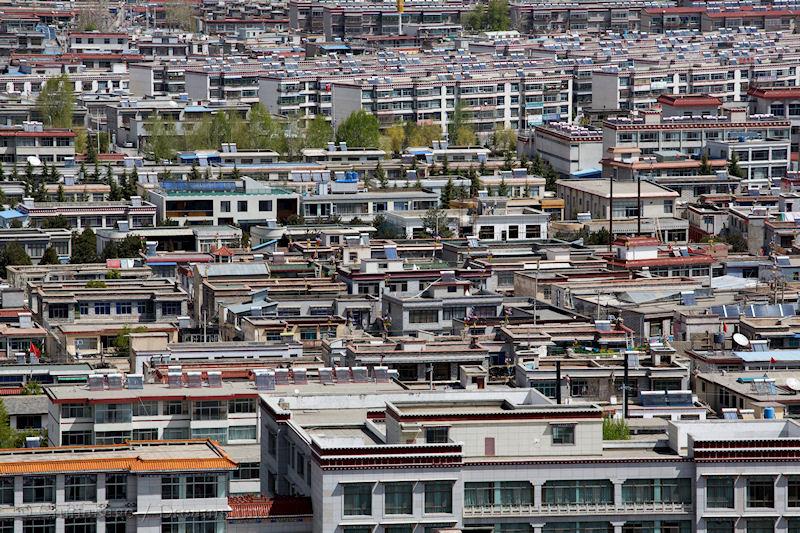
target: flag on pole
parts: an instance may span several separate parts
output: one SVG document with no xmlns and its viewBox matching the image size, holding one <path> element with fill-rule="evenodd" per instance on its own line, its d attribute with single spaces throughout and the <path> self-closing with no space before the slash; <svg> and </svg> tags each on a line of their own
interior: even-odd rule
<svg viewBox="0 0 800 533">
<path fill-rule="evenodd" d="M 41 351 L 31 340 L 29 347 L 29 352 L 33 354 L 38 358 L 42 357 L 41 356 Z"/>
</svg>

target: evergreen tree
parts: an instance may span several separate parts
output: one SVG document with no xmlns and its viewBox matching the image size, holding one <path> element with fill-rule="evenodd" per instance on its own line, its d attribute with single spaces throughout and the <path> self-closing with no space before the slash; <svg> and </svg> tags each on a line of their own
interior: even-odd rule
<svg viewBox="0 0 800 533">
<path fill-rule="evenodd" d="M 94 167 L 93 172 L 91 177 L 91 181 L 94 183 L 98 183 L 100 180 L 100 173 L 98 163 L 96 160 L 94 163 Z"/>
<path fill-rule="evenodd" d="M 470 181 L 470 186 L 469 193 L 470 197 L 477 197 L 482 187 L 481 181 L 479 176 L 474 167 L 470 166 L 467 174 Z"/>
<path fill-rule="evenodd" d="M 240 179 L 240 172 L 235 163 L 234 166 L 232 174 L 232 178 L 235 179 Z"/>
<path fill-rule="evenodd" d="M 19 175 L 16 163 L 15 162 L 12 168 L 11 179 L 12 181 L 16 181 L 18 182 L 20 178 Z"/>
<path fill-rule="evenodd" d="M 445 154 L 442 166 L 441 173 L 441 174 L 445 176 L 449 175 L 449 161 L 447 155 Z"/>
<path fill-rule="evenodd" d="M 11 241 L 0 251 L 0 274 L 4 279 L 6 276 L 6 266 L 30 265 L 32 264 L 31 260 L 24 248 L 19 242 Z"/>
<path fill-rule="evenodd" d="M 90 137 L 87 143 L 87 148 L 86 159 L 91 163 L 97 164 L 98 160 L 98 156 L 95 141 Z"/>
<path fill-rule="evenodd" d="M 504 175 L 501 179 L 499 186 L 498 185 L 497 195 L 503 197 L 508 196 L 509 190 L 504 177 Z"/>
<path fill-rule="evenodd" d="M 701 175 L 709 175 L 713 174 L 713 169 L 709 161 L 708 154 L 707 150 L 704 150 L 701 159 L 700 168 L 699 166 L 698 173 Z"/>
<path fill-rule="evenodd" d="M 59 202 L 65 202 L 66 198 L 63 183 L 58 185 L 56 201 Z"/>
<path fill-rule="evenodd" d="M 388 189 L 388 180 L 387 175 L 380 162 L 379 161 L 375 169 L 375 177 L 377 180 L 381 189 Z"/>
<path fill-rule="evenodd" d="M 189 178 L 191 180 L 200 180 L 201 178 L 198 165 L 196 160 L 193 160 L 192 163 Z"/>
<path fill-rule="evenodd" d="M 127 194 L 129 199 L 132 196 L 136 196 L 138 191 L 137 192 L 138 180 L 138 172 L 136 167 L 134 166 L 129 176 L 129 181 L 127 185 Z"/>
<path fill-rule="evenodd" d="M 46 250 L 41 259 L 38 265 L 55 265 L 60 264 L 60 262 L 58 254 L 54 247 L 49 246 Z"/>
<path fill-rule="evenodd" d="M 128 176 L 127 171 L 124 167 L 118 181 L 118 185 L 120 192 L 121 197 L 126 200 L 130 200 L 130 196 L 128 186 Z"/>
<path fill-rule="evenodd" d="M 87 171 L 86 167 L 85 162 L 81 162 L 80 168 L 79 171 L 79 175 L 81 180 L 86 180 L 87 178 Z"/>
<path fill-rule="evenodd" d="M 739 157 L 735 151 L 731 151 L 731 155 L 728 164 L 728 173 L 730 176 L 742 178 L 744 173 L 739 165 Z"/>
<path fill-rule="evenodd" d="M 451 176 L 449 177 L 447 182 L 441 193 L 440 200 L 441 207 L 445 209 L 449 208 L 452 200 L 455 199 L 455 190 L 453 181 Z"/>
<path fill-rule="evenodd" d="M 0 181 L 6 181 L 6 175 L 1 161 L 0 163 Z"/>
<path fill-rule="evenodd" d="M 86 228 L 82 233 L 76 234 L 73 238 L 73 251 L 70 262 L 76 264 L 94 263 L 98 261 L 96 250 L 96 237 L 91 228 Z"/>
</svg>

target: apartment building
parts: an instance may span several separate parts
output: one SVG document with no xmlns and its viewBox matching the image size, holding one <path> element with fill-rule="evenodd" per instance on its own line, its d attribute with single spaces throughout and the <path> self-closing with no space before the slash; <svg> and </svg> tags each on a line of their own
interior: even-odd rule
<svg viewBox="0 0 800 533">
<path fill-rule="evenodd" d="M 92 52 L 115 53 L 127 53 L 129 50 L 129 43 L 130 39 L 127 33 L 78 32 L 70 32 L 67 37 L 68 40 L 67 45 L 69 51 L 77 53 Z"/>
<path fill-rule="evenodd" d="M 9 531 L 69 532 L 104 531 L 111 533 L 123 533 L 129 531 L 176 531 L 199 530 L 217 533 L 225 532 L 225 518 L 230 509 L 228 502 L 228 478 L 237 465 L 220 446 L 208 440 L 148 443 L 136 443 L 91 447 L 28 448 L 3 451 L 0 455 L 0 466 L 4 471 L 2 492 L 3 526 Z"/>
<path fill-rule="evenodd" d="M 751 107 L 753 112 L 759 114 L 770 114 L 776 117 L 788 119 L 792 122 L 791 137 L 791 153 L 800 152 L 800 88 L 792 87 L 753 87 L 747 92 L 751 99 Z"/>
<path fill-rule="evenodd" d="M 24 216 L 27 226 L 34 228 L 40 228 L 49 220 L 60 216 L 65 217 L 73 230 L 111 228 L 115 228 L 121 225 L 131 228 L 153 227 L 156 223 L 156 205 L 143 200 L 138 196 L 132 196 L 129 200 L 89 202 L 37 202 L 32 198 L 24 198 L 22 203 L 16 205 L 16 210 Z"/>
<path fill-rule="evenodd" d="M 178 318 L 188 315 L 188 294 L 181 288 L 166 278 L 155 278 L 139 280 L 108 279 L 93 287 L 84 281 L 78 280 L 45 281 L 29 287 L 29 304 L 36 321 L 48 330 L 47 349 L 49 354 L 76 355 L 97 355 L 114 351 L 114 341 L 119 333 L 134 328 L 169 332 L 172 338 L 176 338 Z"/>
<path fill-rule="evenodd" d="M 599 169 L 601 160 L 603 156 L 602 131 L 598 129 L 572 125 L 565 122 L 554 122 L 549 124 L 536 127 L 533 131 L 532 140 L 533 148 L 531 156 L 538 156 L 552 165 L 554 170 L 564 177 Z"/>
<path fill-rule="evenodd" d="M 717 140 L 709 141 L 707 149 L 710 157 L 717 159 L 730 160 L 735 153 L 739 161 L 739 167 L 743 174 L 740 183 L 741 192 L 757 189 L 770 190 L 774 183 L 778 183 L 788 173 L 791 161 L 791 144 L 789 138 L 779 139 L 757 139 L 738 138 L 740 139 Z"/>
<path fill-rule="evenodd" d="M 43 163 L 63 165 L 65 161 L 74 161 L 75 153 L 75 133 L 71 130 L 44 128 L 41 122 L 25 122 L 20 126 L 4 127 L 0 128 L 0 159 L 5 166 L 16 165 L 20 168 L 24 168 L 31 157 Z"/>
<path fill-rule="evenodd" d="M 600 179 L 571 179 L 557 181 L 557 193 L 565 202 L 565 218 L 572 220 L 577 219 L 580 215 L 588 213 L 592 219 L 627 218 L 636 218 L 641 205 L 641 217 L 646 218 L 672 218 L 674 211 L 674 201 L 679 196 L 676 192 L 654 183 L 642 181 L 640 190 L 637 182 L 619 181 Z M 613 208 L 609 206 L 613 187 Z"/>
<path fill-rule="evenodd" d="M 592 1 L 566 5 L 559 2 L 543 2 L 515 4 L 510 10 L 512 26 L 522 32 L 533 34 L 548 33 L 581 32 L 599 33 L 608 31 L 625 32 L 639 30 L 641 12 L 654 3 L 636 0 L 623 7 L 612 2 Z M 656 2 L 656 4 L 669 5 L 665 2 Z"/>
<path fill-rule="evenodd" d="M 66 229 L 17 228 L 19 229 L 4 229 L 0 230 L 0 246 L 4 247 L 11 242 L 15 242 L 21 245 L 34 263 L 38 263 L 48 248 L 53 247 L 61 259 L 66 261 L 71 256 L 72 250 L 72 232 Z"/>
<path fill-rule="evenodd" d="M 591 405 L 548 406 L 533 398 L 525 402 L 453 398 L 444 393 L 435 398 L 416 401 L 388 400 L 383 407 L 352 404 L 350 409 L 334 411 L 321 399 L 304 398 L 303 404 L 290 400 L 279 406 L 275 399 L 262 398 L 264 432 L 262 488 L 266 493 L 300 493 L 312 498 L 315 531 L 432 531 L 443 527 L 524 532 L 586 531 L 629 532 L 652 527 L 677 531 L 738 531 L 737 525 L 783 532 L 792 522 L 794 470 L 787 469 L 792 451 L 784 449 L 798 434 L 799 425 L 787 420 L 685 421 L 667 423 L 668 440 L 602 441 L 602 411 Z M 342 435 L 347 435 L 349 447 L 341 448 Z M 732 447 L 745 447 L 746 452 L 730 453 Z"/>
<path fill-rule="evenodd" d="M 247 226 L 269 220 L 283 221 L 298 214 L 298 194 L 283 188 L 273 186 L 247 178 L 239 180 L 226 180 L 164 181 L 156 188 L 148 191 L 148 197 L 157 210 L 159 220 L 171 219 L 182 225 L 234 225 Z"/>
</svg>

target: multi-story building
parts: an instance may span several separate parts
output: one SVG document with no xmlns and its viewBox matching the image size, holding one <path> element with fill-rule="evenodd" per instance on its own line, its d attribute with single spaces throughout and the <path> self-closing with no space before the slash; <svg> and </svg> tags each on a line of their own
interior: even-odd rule
<svg viewBox="0 0 800 533">
<path fill-rule="evenodd" d="M 75 32 L 68 33 L 68 49 L 72 52 L 92 52 L 115 53 L 125 53 L 129 51 L 129 43 L 130 39 L 127 33 L 76 32 Z"/>
<path fill-rule="evenodd" d="M 75 153 L 75 134 L 72 130 L 44 128 L 41 122 L 26 122 L 21 126 L 0 128 L 0 159 L 6 166 L 17 165 L 21 170 L 33 158 L 43 163 L 63 165 L 65 161 L 74 161 Z"/>
<path fill-rule="evenodd" d="M 565 202 L 565 218 L 572 220 L 577 219 L 579 215 L 588 213 L 592 219 L 627 218 L 636 218 L 641 204 L 641 218 L 672 218 L 674 211 L 674 201 L 678 197 L 678 193 L 652 182 L 642 181 L 639 188 L 638 182 L 597 179 L 571 179 L 557 181 L 557 193 Z M 613 208 L 609 208 L 613 193 Z"/>
<path fill-rule="evenodd" d="M 182 225 L 225 225 L 234 224 L 247 226 L 269 220 L 284 221 L 298 213 L 298 194 L 286 189 L 275 187 L 247 178 L 239 180 L 227 180 L 176 182 L 162 182 L 157 189 L 147 191 L 150 199 L 157 209 L 160 220 L 170 219 Z"/>
<path fill-rule="evenodd" d="M 551 406 L 534 397 L 523 403 L 498 400 L 456 399 L 445 393 L 434 399 L 415 401 L 388 401 L 384 407 L 351 404 L 350 409 L 333 408 L 326 399 L 263 400 L 262 489 L 269 494 L 303 494 L 312 498 L 315 532 L 393 530 L 456 528 L 547 533 L 569 531 L 631 532 L 650 527 L 675 531 L 737 531 L 737 522 L 752 530 L 762 527 L 780 532 L 793 524 L 795 470 L 791 469 L 793 443 L 800 434 L 800 425 L 787 420 L 685 421 L 668 423 L 666 441 L 602 441 L 602 411 L 591 405 Z M 341 447 L 343 434 L 347 435 L 348 448 Z"/>
<path fill-rule="evenodd" d="M 132 196 L 129 200 L 93 202 L 37 202 L 32 198 L 24 198 L 22 203 L 17 205 L 16 210 L 26 218 L 27 225 L 34 228 L 39 228 L 45 225 L 46 221 L 60 216 L 66 218 L 71 228 L 75 230 L 90 228 L 94 230 L 102 228 L 115 228 L 121 225 L 130 228 L 153 227 L 156 223 L 156 206 L 138 196 Z"/>
<path fill-rule="evenodd" d="M 552 165 L 554 170 L 564 177 L 599 169 L 601 160 L 603 156 L 602 132 L 598 129 L 572 125 L 568 123 L 557 122 L 536 127 L 533 131 L 532 139 L 533 149 L 529 155 L 533 156 L 537 155 Z"/>
<path fill-rule="evenodd" d="M 109 533 L 123 533 L 129 531 L 181 531 L 198 529 L 217 533 L 225 531 L 225 518 L 230 509 L 228 502 L 229 476 L 238 466 L 218 444 L 208 440 L 147 443 L 133 443 L 94 447 L 33 448 L 5 450 L 0 454 L 0 467 L 3 471 L 2 502 L 3 511 L 2 524 L 7 530 L 56 532 L 105 531 Z"/>
<path fill-rule="evenodd" d="M 67 261 L 72 254 L 72 232 L 67 229 L 20 228 L 18 229 L 4 229 L 0 231 L 0 246 L 4 247 L 11 242 L 15 242 L 21 245 L 34 263 L 38 263 L 48 248 L 53 247 L 56 251 L 60 259 Z"/>
</svg>

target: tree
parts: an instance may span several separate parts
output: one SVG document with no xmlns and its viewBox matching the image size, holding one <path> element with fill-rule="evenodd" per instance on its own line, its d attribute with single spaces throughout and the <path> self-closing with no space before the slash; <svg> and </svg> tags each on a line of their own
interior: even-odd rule
<svg viewBox="0 0 800 533">
<path fill-rule="evenodd" d="M 99 280 L 89 280 L 85 285 L 86 288 L 107 288 L 107 283 L 106 285 L 105 281 Z"/>
<path fill-rule="evenodd" d="M 378 182 L 381 189 L 388 189 L 388 180 L 387 175 L 380 162 L 377 163 L 375 170 L 375 177 Z"/>
<path fill-rule="evenodd" d="M 43 390 L 41 385 L 38 381 L 34 380 L 29 380 L 24 383 L 21 391 L 22 395 L 39 395 L 43 394 Z"/>
<path fill-rule="evenodd" d="M 470 166 L 468 172 L 468 177 L 470 180 L 470 184 L 469 193 L 470 197 L 478 197 L 479 192 L 482 188 L 482 184 L 479 176 L 474 167 Z"/>
<path fill-rule="evenodd" d="M 249 122 L 245 125 L 237 116 L 230 116 L 229 121 L 233 130 L 236 144 L 246 149 L 271 150 L 283 153 L 286 149 L 286 136 L 283 125 L 274 119 L 267 109 L 261 103 L 256 103 L 251 108 L 249 114 Z M 239 134 L 244 130 L 244 136 Z M 332 138 L 332 132 L 327 138 Z M 320 148 L 326 146 L 324 142 Z"/>
<path fill-rule="evenodd" d="M 554 169 L 551 164 L 547 161 L 543 161 L 542 166 L 542 170 L 541 175 L 546 181 L 545 185 L 545 189 L 549 191 L 556 191 L 556 182 L 558 179 L 558 173 Z"/>
<path fill-rule="evenodd" d="M 138 191 L 137 192 L 138 178 L 138 172 L 135 166 L 134 166 L 129 176 L 128 184 L 127 182 L 126 187 L 125 195 L 128 199 L 132 196 L 136 196 Z"/>
<path fill-rule="evenodd" d="M 98 160 L 98 155 L 96 145 L 91 139 L 88 139 L 86 147 L 86 159 L 91 163 L 97 164 Z"/>
<path fill-rule="evenodd" d="M 447 214 L 445 210 L 438 208 L 431 208 L 426 211 L 422 218 L 423 227 L 434 237 L 447 238 L 452 237 L 453 233 L 449 227 L 448 222 Z"/>
<path fill-rule="evenodd" d="M 69 220 L 63 215 L 57 215 L 55 216 L 46 218 L 43 223 L 42 226 L 43 229 L 70 229 L 71 227 Z"/>
<path fill-rule="evenodd" d="M 96 250 L 96 237 L 91 228 L 85 228 L 82 233 L 73 236 L 72 256 L 69 263 L 76 264 L 94 263 L 98 261 Z"/>
<path fill-rule="evenodd" d="M 190 180 L 197 180 L 201 179 L 199 168 L 197 164 L 197 160 L 196 159 L 192 161 L 189 177 Z"/>
<path fill-rule="evenodd" d="M 57 252 L 54 247 L 50 246 L 45 251 L 38 265 L 56 265 L 61 263 Z"/>
<path fill-rule="evenodd" d="M 0 448 L 21 448 L 25 446 L 26 438 L 34 436 L 43 437 L 43 430 L 26 430 L 22 431 L 14 429 L 10 426 L 9 416 L 3 402 L 0 400 Z M 38 383 L 35 380 L 27 381 L 23 389 L 23 394 L 25 394 L 25 388 L 28 383 Z M 42 439 L 41 445 L 46 445 L 46 440 Z"/>
<path fill-rule="evenodd" d="M 52 77 L 47 80 L 42 88 L 36 101 L 37 110 L 45 127 L 68 128 L 72 127 L 75 102 L 75 97 L 73 89 L 73 83 L 67 74 L 62 74 L 56 77 Z"/>
<path fill-rule="evenodd" d="M 379 130 L 379 123 L 376 117 L 363 110 L 358 110 L 349 115 L 338 127 L 336 133 L 336 142 L 346 142 L 350 147 L 378 147 L 380 135 Z"/>
<path fill-rule="evenodd" d="M 713 169 L 709 161 L 708 154 L 707 150 L 704 150 L 701 158 L 701 162 L 698 171 L 699 175 L 710 175 L 714 173 Z"/>
<path fill-rule="evenodd" d="M 24 248 L 19 242 L 11 241 L 0 251 L 0 276 L 6 278 L 6 266 L 32 265 L 31 260 Z"/>
<path fill-rule="evenodd" d="M 130 333 L 142 333 L 147 331 L 146 326 L 137 326 L 136 328 L 132 328 L 125 326 L 120 331 L 113 341 L 113 345 L 115 348 L 117 356 L 127 358 L 130 356 Z"/>
<path fill-rule="evenodd" d="M 465 25 L 467 28 L 475 31 L 508 31 L 511 25 L 511 21 L 509 13 L 509 6 L 507 0 L 489 0 L 488 4 L 478 3 L 474 9 L 466 16 Z"/>
<path fill-rule="evenodd" d="M 314 118 L 309 122 L 305 132 L 305 147 L 321 149 L 326 147 L 328 142 L 332 141 L 334 137 L 333 127 L 323 114 L 316 114 Z"/>
<path fill-rule="evenodd" d="M 194 12 L 190 4 L 186 4 L 177 2 L 169 2 L 164 5 L 165 15 L 165 22 L 168 27 L 183 30 L 189 32 L 195 31 L 195 25 Z"/>
<path fill-rule="evenodd" d="M 141 237 L 134 235 L 129 235 L 117 242 L 110 242 L 103 251 L 102 257 L 105 261 L 107 259 L 126 258 L 136 258 L 144 250 L 145 246 Z"/>
<path fill-rule="evenodd" d="M 121 274 L 119 270 L 114 269 L 110 269 L 105 273 L 104 277 L 105 279 L 110 280 L 121 279 Z"/>
<path fill-rule="evenodd" d="M 394 154 L 400 154 L 406 146 L 406 130 L 402 123 L 397 123 L 386 129 L 385 136 L 388 140 L 388 144 L 390 151 Z"/>
<path fill-rule="evenodd" d="M 473 127 L 467 122 L 468 118 L 466 111 L 464 111 L 464 104 L 460 99 L 456 104 L 455 108 L 451 117 L 448 129 L 449 137 L 450 141 L 456 146 L 470 146 L 475 144 L 476 140 L 476 136 Z"/>
<path fill-rule="evenodd" d="M 611 234 L 606 228 L 602 227 L 596 231 L 586 234 L 584 238 L 584 244 L 589 245 L 606 245 L 610 244 L 611 240 Z"/>
<path fill-rule="evenodd" d="M 175 143 L 175 126 L 173 122 L 163 118 L 157 113 L 151 120 L 147 122 L 146 128 L 149 135 L 146 144 L 146 148 L 151 154 L 154 160 L 158 163 L 165 160 L 172 160 L 175 155 L 174 145 Z M 224 113 L 219 113 L 216 115 L 224 115 Z"/>
<path fill-rule="evenodd" d="M 500 196 L 508 196 L 509 193 L 509 189 L 504 176 L 500 178 L 502 179 L 501 180 L 497 190 L 497 195 Z"/>
<path fill-rule="evenodd" d="M 79 154 L 85 154 L 87 150 L 88 146 L 88 136 L 87 132 L 85 128 L 73 128 L 75 135 L 75 152 Z"/>
<path fill-rule="evenodd" d="M 409 122 L 406 131 L 406 146 L 432 146 L 432 142 L 442 138 L 442 131 L 441 127 L 435 124 L 418 124 L 413 122 Z"/>
<path fill-rule="evenodd" d="M 498 126 L 495 130 L 492 137 L 492 146 L 496 154 L 506 154 L 516 151 L 517 135 L 515 130 Z"/>
<path fill-rule="evenodd" d="M 402 238 L 401 233 L 392 225 L 391 225 L 383 214 L 378 214 L 373 218 L 372 225 L 376 230 L 374 237 L 380 239 L 395 239 Z"/>
<path fill-rule="evenodd" d="M 241 174 L 235 162 L 234 165 L 234 167 L 232 173 L 232 178 L 236 180 L 240 179 L 241 178 Z"/>
<path fill-rule="evenodd" d="M 447 182 L 445 186 L 442 190 L 440 197 L 440 203 L 441 207 L 445 209 L 450 207 L 451 202 L 455 197 L 454 183 L 453 182 L 452 177 L 449 177 Z"/>
<path fill-rule="evenodd" d="M 6 181 L 6 175 L 1 161 L 0 163 L 0 181 Z"/>
<path fill-rule="evenodd" d="M 743 177 L 743 172 L 739 164 L 739 158 L 736 151 L 731 151 L 730 158 L 728 164 L 728 173 L 730 176 L 739 177 L 739 178 Z"/>
</svg>

